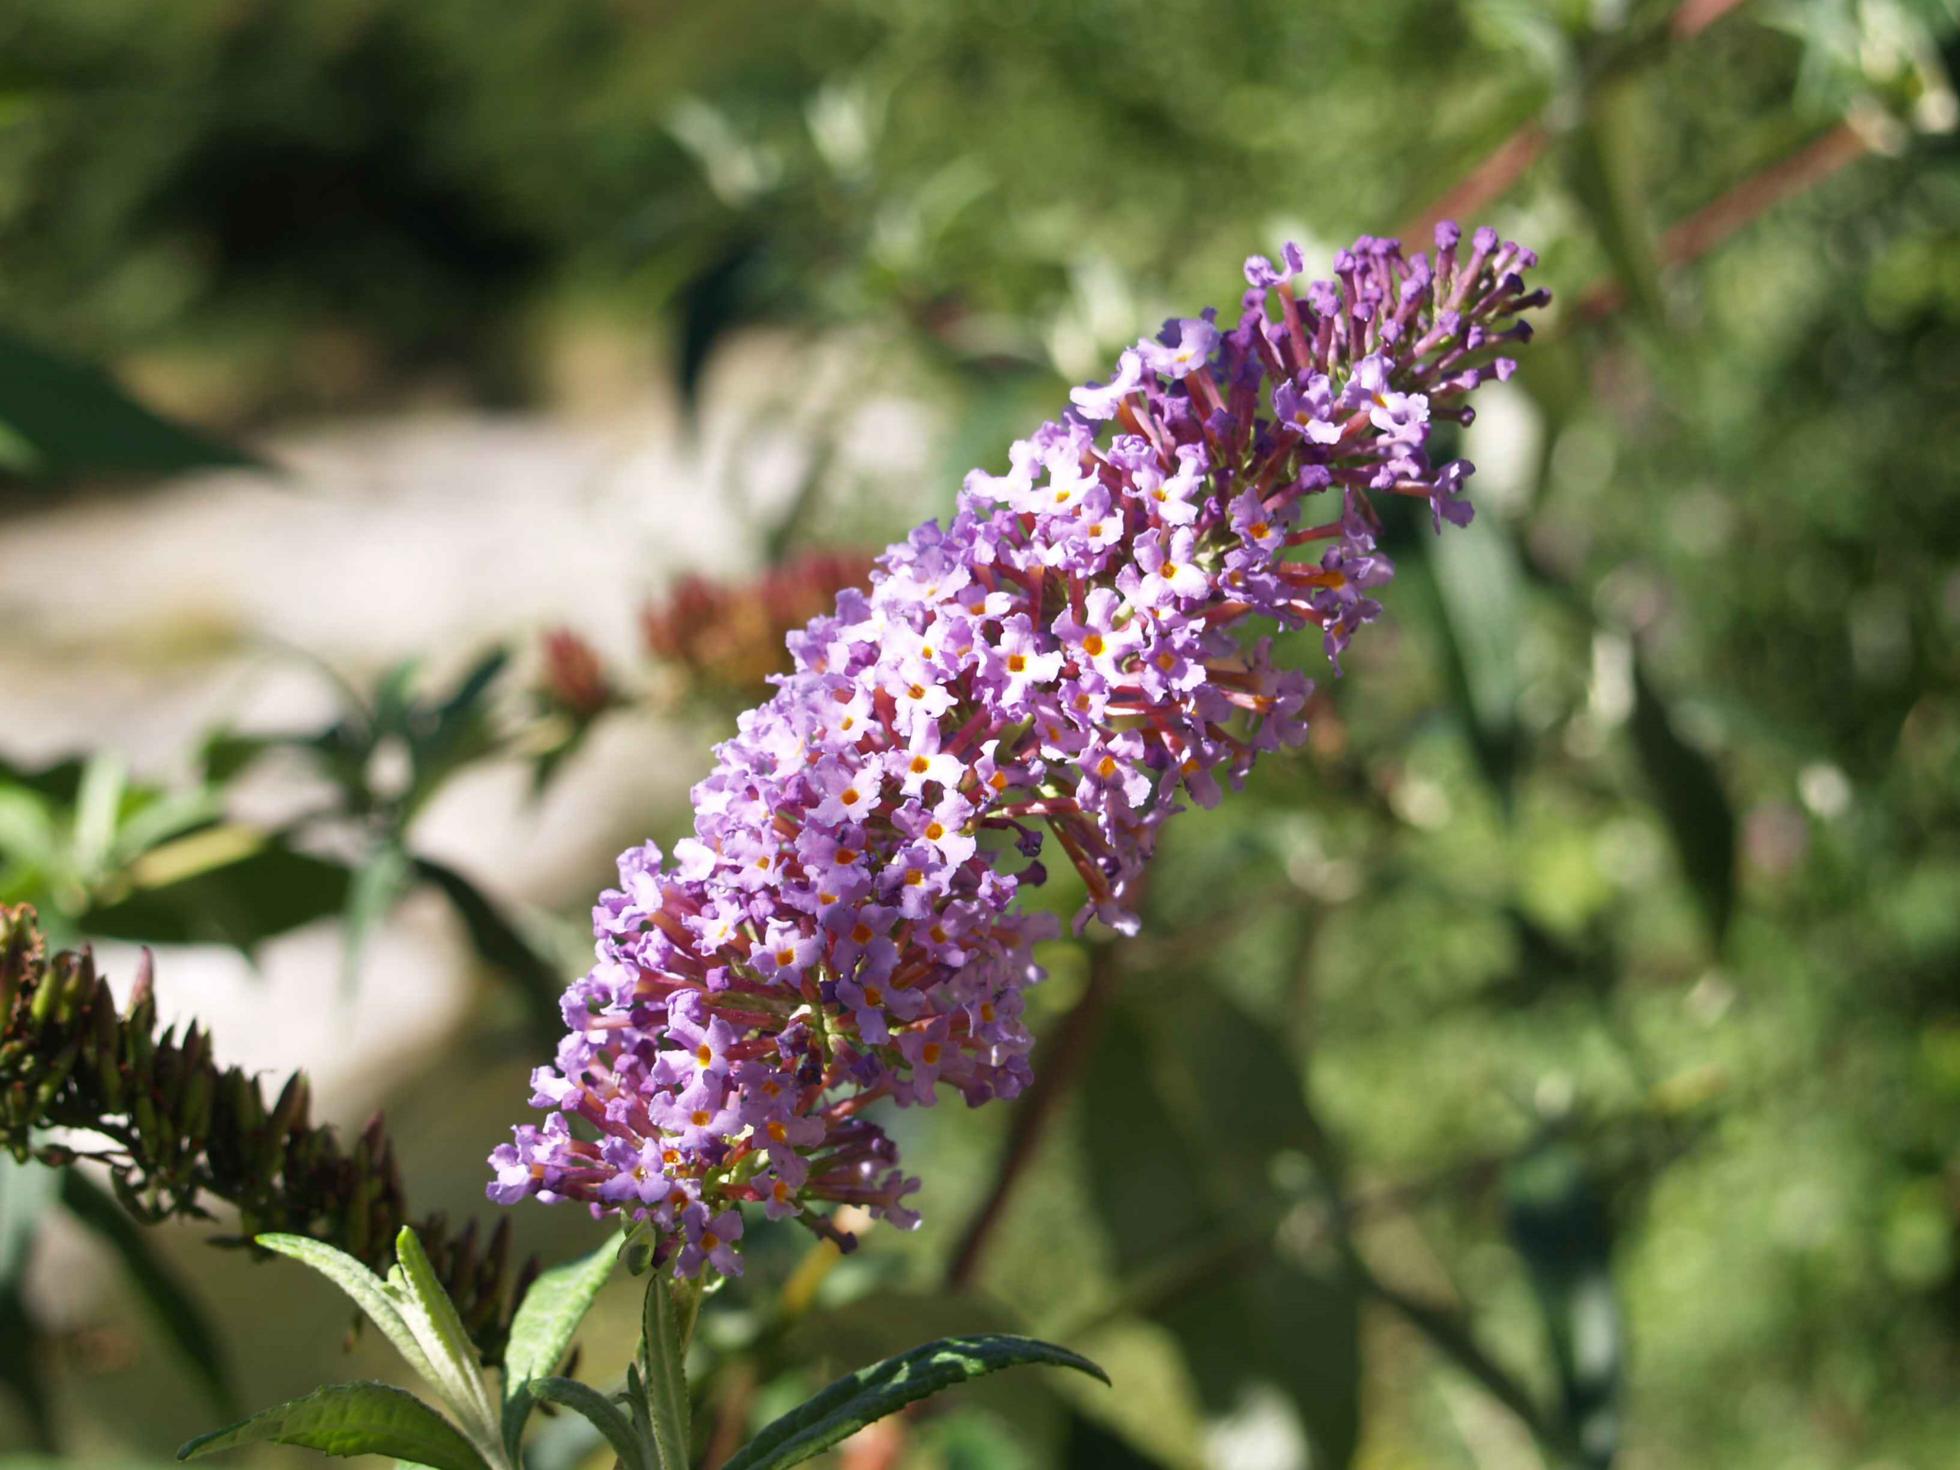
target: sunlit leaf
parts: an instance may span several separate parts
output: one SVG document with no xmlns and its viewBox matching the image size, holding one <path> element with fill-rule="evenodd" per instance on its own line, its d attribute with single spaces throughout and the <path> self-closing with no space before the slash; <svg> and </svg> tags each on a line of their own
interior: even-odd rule
<svg viewBox="0 0 1960 1470">
<path fill-rule="evenodd" d="M 504 1354 L 504 1397 L 503 1426 L 507 1446 L 514 1448 L 529 1407 L 527 1386 L 532 1380 L 546 1377 L 559 1367 L 581 1322 L 617 1263 L 620 1241 L 616 1234 L 588 1255 L 545 1271 L 533 1282 L 515 1312 Z"/>
<path fill-rule="evenodd" d="M 463 1435 L 431 1407 L 407 1392 L 379 1382 L 356 1382 L 326 1386 L 226 1428 L 190 1440 L 177 1451 L 179 1461 L 254 1444 L 277 1443 L 313 1449 L 333 1456 L 388 1455 L 436 1470 L 485 1470 L 485 1463 Z"/>
</svg>

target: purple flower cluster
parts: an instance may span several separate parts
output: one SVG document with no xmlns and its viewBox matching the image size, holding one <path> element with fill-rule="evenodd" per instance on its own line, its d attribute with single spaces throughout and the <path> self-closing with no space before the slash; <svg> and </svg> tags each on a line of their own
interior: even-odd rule
<svg viewBox="0 0 1960 1470">
<path fill-rule="evenodd" d="M 1044 882 L 1043 837 L 1050 835 L 1088 887 L 1087 919 L 1134 932 L 1128 900 L 1165 820 L 1189 801 L 1208 807 L 1267 750 L 1300 742 L 1310 681 L 1274 663 L 1269 628 L 1318 627 L 1331 659 L 1381 610 L 1369 593 L 1391 577 L 1370 492 L 1427 499 L 1437 524 L 1468 522 L 1465 461 L 1433 465 L 1426 448 L 1436 421 L 1469 422 L 1468 392 L 1514 366 L 1503 350 L 1530 335 L 1519 314 L 1548 300 L 1519 277 L 1536 257 L 1483 228 L 1463 251 L 1456 227 L 1439 227 L 1434 258 L 1371 237 L 1336 255 L 1333 278 L 1295 287 L 1301 252 L 1249 260 L 1241 318 L 1225 331 L 1210 310 L 1124 352 L 1111 381 L 1074 390 L 1072 412 L 1012 447 L 1005 474 L 971 473 L 950 524 L 927 523 L 880 558 L 868 593 L 851 590 L 788 642 L 796 664 L 768 703 L 746 713 L 694 794 L 695 832 L 667 860 L 651 843 L 621 857 L 619 885 L 596 906 L 597 964 L 563 999 L 569 1036 L 534 1081 L 533 1103 L 551 1116 L 493 1153 L 492 1199 L 576 1200 L 651 1222 L 682 1273 L 738 1271 L 743 1202 L 830 1230 L 817 1205 L 852 1204 L 906 1227 L 916 1223 L 893 1144 L 865 1112 L 875 1102 L 929 1106 L 943 1082 L 974 1104 L 1017 1094 L 1030 1078 L 1022 990 L 1042 976 L 1031 951 L 1055 926 L 1015 904 L 1021 887 Z"/>
</svg>

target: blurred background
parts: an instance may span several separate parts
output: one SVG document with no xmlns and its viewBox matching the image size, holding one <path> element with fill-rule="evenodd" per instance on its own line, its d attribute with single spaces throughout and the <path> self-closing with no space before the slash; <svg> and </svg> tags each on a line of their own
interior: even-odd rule
<svg viewBox="0 0 1960 1470">
<path fill-rule="evenodd" d="M 1466 439 L 1481 514 L 1463 535 L 1399 534 L 1387 613 L 1317 696 L 1311 748 L 1265 765 L 1245 797 L 1172 826 L 1136 942 L 1053 944 L 1034 1004 L 1042 1087 L 1013 1105 L 895 1115 L 928 1220 L 841 1261 L 790 1226 L 754 1230 L 748 1276 L 712 1304 L 694 1369 L 716 1435 L 762 1421 L 811 1381 L 945 1331 L 1002 1326 L 1064 1341 L 1107 1365 L 1116 1390 L 1010 1374 L 854 1440 L 836 1463 L 870 1467 L 1926 1467 L 1952 1464 L 1960 1433 L 1960 186 L 1952 0 L 1208 0 L 801 0 L 797 3 L 396 0 L 11 0 L 0 35 L 0 902 L 33 902 L 58 940 L 89 939 L 121 994 L 149 944 L 163 1017 L 208 1025 L 220 1063 L 312 1076 L 314 1116 L 350 1137 L 383 1108 L 414 1209 L 491 1222 L 482 1159 L 517 1120 L 618 848 L 686 832 L 686 793 L 798 624 L 899 536 L 1164 316 L 1237 303 L 1242 257 L 1465 218 L 1538 247 L 1557 300 L 1517 379 L 1488 389 Z M 226 1219 L 131 1230 L 9 1161 L 0 1182 L 0 1462 L 155 1467 L 187 1436 L 326 1379 L 402 1373 L 314 1277 L 209 1243 Z M 613 1382 L 631 1346 L 634 1288 L 615 1282 L 584 1337 L 583 1376 Z M 517 1248 L 560 1260 L 604 1233 L 573 1211 L 516 1210 Z M 557 1423 L 538 1464 L 605 1463 Z"/>
</svg>

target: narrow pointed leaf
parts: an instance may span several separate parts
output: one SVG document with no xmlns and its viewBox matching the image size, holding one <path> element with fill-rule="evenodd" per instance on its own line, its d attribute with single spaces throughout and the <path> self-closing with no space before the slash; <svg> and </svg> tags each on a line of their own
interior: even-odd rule
<svg viewBox="0 0 1960 1470">
<path fill-rule="evenodd" d="M 915 1401 L 985 1374 L 1024 1364 L 1044 1364 L 1071 1368 L 1108 1383 L 1108 1376 L 1093 1362 L 1059 1346 L 1028 1338 L 999 1334 L 941 1339 L 879 1363 L 837 1381 L 769 1425 L 725 1463 L 724 1470 L 775 1470 L 804 1462 L 867 1425 Z"/>
<path fill-rule="evenodd" d="M 619 1408 L 602 1394 L 582 1383 L 561 1377 L 546 1377 L 531 1381 L 530 1392 L 538 1398 L 575 1411 L 593 1425 L 612 1447 L 625 1470 L 647 1470 L 647 1449 L 635 1435 L 632 1424 Z"/>
<path fill-rule="evenodd" d="M 436 1371 L 384 1283 L 356 1259 L 328 1245 L 300 1236 L 264 1233 L 255 1239 L 261 1247 L 294 1259 L 317 1270 L 342 1289 L 389 1340 L 418 1375 L 431 1384 L 437 1383 Z"/>
<path fill-rule="evenodd" d="M 391 841 L 382 846 L 355 875 L 349 887 L 343 920 L 343 948 L 342 985 L 344 993 L 352 994 L 357 985 L 366 946 L 373 933 L 401 895 L 410 877 L 409 859 L 398 843 Z"/>
<path fill-rule="evenodd" d="M 691 1410 L 684 1363 L 685 1351 L 674 1284 L 667 1273 L 658 1271 L 649 1280 L 643 1313 L 642 1361 L 645 1373 L 645 1399 L 661 1470 L 688 1470 L 691 1429 Z"/>
<path fill-rule="evenodd" d="M 79 1171 L 63 1170 L 60 1183 L 62 1205 L 115 1251 L 136 1290 L 174 1350 L 174 1357 L 200 1382 L 217 1413 L 230 1416 L 240 1412 L 222 1343 L 198 1302 L 151 1247 L 151 1239 L 108 1193 Z"/>
<path fill-rule="evenodd" d="M 376 1381 L 329 1385 L 226 1428 L 190 1440 L 176 1451 L 178 1460 L 197 1458 L 222 1450 L 264 1443 L 278 1443 L 313 1449 L 333 1456 L 387 1455 L 435 1470 L 486 1470 L 482 1458 L 459 1431 L 434 1410 L 410 1393 Z"/>
<path fill-rule="evenodd" d="M 497 1414 L 478 1364 L 478 1351 L 412 1228 L 404 1226 L 397 1236 L 397 1265 L 389 1276 L 389 1287 L 400 1303 L 403 1318 L 420 1343 L 437 1374 L 429 1380 L 476 1438 L 475 1430 L 482 1430 L 482 1440 L 496 1445 L 501 1438 Z"/>
<path fill-rule="evenodd" d="M 504 1355 L 504 1433 L 507 1446 L 514 1449 L 528 1411 L 531 1381 L 549 1376 L 563 1360 L 575 1334 L 597 1294 L 611 1274 L 618 1257 L 620 1239 L 615 1235 L 588 1255 L 542 1273 L 532 1285 L 514 1315 Z"/>
<path fill-rule="evenodd" d="M 1652 787 L 1682 868 L 1703 911 L 1711 936 L 1718 947 L 1723 942 L 1735 902 L 1736 818 L 1713 760 L 1679 733 L 1665 699 L 1654 686 L 1638 656 L 1633 665 L 1635 699 L 1629 728 L 1641 766 Z"/>
</svg>

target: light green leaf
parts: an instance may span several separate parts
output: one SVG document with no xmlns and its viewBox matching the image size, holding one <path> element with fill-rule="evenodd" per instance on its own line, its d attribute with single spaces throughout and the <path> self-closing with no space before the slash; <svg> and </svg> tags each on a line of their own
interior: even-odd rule
<svg viewBox="0 0 1960 1470">
<path fill-rule="evenodd" d="M 262 1234 L 255 1239 L 261 1247 L 297 1260 L 317 1270 L 342 1289 L 389 1340 L 419 1376 L 433 1385 L 437 1383 L 436 1372 L 385 1283 L 357 1260 L 335 1248 L 305 1237 L 281 1234 Z"/>
<path fill-rule="evenodd" d="M 506 1446 L 514 1452 L 529 1408 L 531 1382 L 551 1374 L 563 1360 L 576 1331 L 617 1262 L 620 1240 L 616 1235 L 591 1253 L 542 1273 L 526 1293 L 514 1315 L 504 1355 L 504 1394 L 503 1429 Z"/>
<path fill-rule="evenodd" d="M 177 1458 L 184 1461 L 222 1450 L 263 1443 L 279 1443 L 314 1449 L 333 1456 L 389 1455 L 437 1470 L 486 1470 L 482 1459 L 456 1428 L 411 1393 L 377 1382 L 356 1382 L 327 1386 L 224 1429 L 192 1439 L 178 1449 Z"/>
<path fill-rule="evenodd" d="M 864 1369 L 837 1381 L 766 1427 L 727 1462 L 723 1470 L 777 1470 L 803 1462 L 907 1404 L 973 1378 L 1022 1364 L 1045 1364 L 1072 1368 L 1108 1383 L 1107 1375 L 1093 1362 L 1059 1346 L 1024 1337 L 989 1335 L 941 1339 Z"/>
<path fill-rule="evenodd" d="M 681 1303 L 675 1298 L 682 1292 L 697 1293 L 689 1298 L 692 1305 L 698 1305 L 698 1285 L 681 1285 L 663 1270 L 650 1277 L 644 1304 L 641 1360 L 645 1378 L 644 1399 L 661 1470 L 688 1470 L 691 1429 L 691 1408 L 685 1372 L 686 1333 L 682 1329 Z"/>
<path fill-rule="evenodd" d="M 478 1362 L 476 1347 L 412 1228 L 404 1226 L 397 1236 L 397 1265 L 391 1270 L 387 1284 L 409 1329 L 414 1333 L 435 1372 L 428 1380 L 462 1422 L 462 1427 L 493 1464 L 499 1463 L 501 1439 L 497 1412 Z"/>
<path fill-rule="evenodd" d="M 602 1394 L 582 1383 L 561 1377 L 545 1377 L 531 1381 L 530 1390 L 537 1398 L 558 1404 L 579 1413 L 598 1430 L 612 1447 L 626 1470 L 653 1470 L 647 1447 L 640 1442 L 626 1416 Z"/>
</svg>

